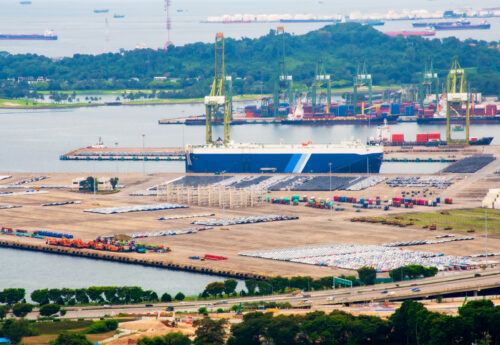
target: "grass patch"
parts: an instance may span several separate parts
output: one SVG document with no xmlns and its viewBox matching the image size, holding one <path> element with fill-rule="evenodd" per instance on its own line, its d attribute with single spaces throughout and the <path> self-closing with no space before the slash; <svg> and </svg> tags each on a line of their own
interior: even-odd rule
<svg viewBox="0 0 500 345">
<path fill-rule="evenodd" d="M 82 330 L 88 327 L 94 323 L 92 320 L 84 320 L 74 321 L 66 320 L 62 320 L 59 322 L 46 321 L 44 322 L 37 322 L 31 326 L 34 330 L 38 331 L 40 335 L 44 335 L 57 334 L 61 333 L 62 331 L 73 330 Z"/>
<path fill-rule="evenodd" d="M 22 344 L 28 345 L 32 345 L 49 344 L 49 342 L 57 338 L 58 334 L 52 334 L 48 335 L 44 335 L 29 337 L 24 337 L 22 340 Z M 98 334 L 86 334 L 87 337 L 92 343 L 104 340 L 113 336 L 116 334 L 116 330 L 104 333 Z"/>
<path fill-rule="evenodd" d="M 444 230 L 448 227 L 451 227 L 454 232 L 466 234 L 468 230 L 474 229 L 476 233 L 484 233 L 485 217 L 484 218 L 485 211 L 481 208 L 477 208 L 475 209 L 465 209 L 445 211 L 441 213 L 439 212 L 435 212 L 400 215 L 393 217 L 388 217 L 383 219 L 390 220 L 398 220 L 411 221 L 415 224 L 412 227 L 420 228 L 421 229 L 425 226 L 436 225 L 437 230 Z M 500 210 L 487 209 L 487 213 L 488 233 L 493 235 L 495 237 L 500 237 Z"/>
</svg>

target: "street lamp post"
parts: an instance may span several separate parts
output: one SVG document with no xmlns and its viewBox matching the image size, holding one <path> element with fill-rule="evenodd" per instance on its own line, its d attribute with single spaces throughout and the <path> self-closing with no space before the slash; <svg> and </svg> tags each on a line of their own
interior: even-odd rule
<svg viewBox="0 0 500 345">
<path fill-rule="evenodd" d="M 225 190 L 224 179 L 224 175 L 225 171 L 221 171 L 222 177 L 222 211 L 223 222 L 225 223 Z"/>
<path fill-rule="evenodd" d="M 329 220 L 332 221 L 333 219 L 333 198 L 331 194 L 332 194 L 332 164 L 330 161 L 329 166 L 329 189 L 331 201 L 330 204 L 330 216 Z"/>
<path fill-rule="evenodd" d="M 142 134 L 142 141 L 143 155 L 145 151 L 145 134 Z M 144 154 L 143 159 L 143 179 L 145 179 L 145 157 L 146 157 Z"/>
<path fill-rule="evenodd" d="M 119 169 L 118 160 L 119 159 L 116 159 L 116 175 L 118 175 L 115 177 L 118 177 L 119 173 Z M 115 146 L 117 150 L 118 148 L 118 144 L 120 143 L 116 142 L 115 141 Z M 118 152 L 118 150 L 115 151 Z M 116 155 L 116 158 L 118 157 Z"/>
<path fill-rule="evenodd" d="M 485 268 L 487 268 L 488 264 L 488 237 L 487 220 L 487 207 L 485 207 Z"/>
</svg>

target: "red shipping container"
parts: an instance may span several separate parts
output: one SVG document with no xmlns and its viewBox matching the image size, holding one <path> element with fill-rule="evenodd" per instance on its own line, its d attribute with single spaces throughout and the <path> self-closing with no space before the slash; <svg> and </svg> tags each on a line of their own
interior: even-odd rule
<svg viewBox="0 0 500 345">
<path fill-rule="evenodd" d="M 428 133 L 428 139 L 431 140 L 440 140 L 440 133 L 432 132 L 434 133 Z"/>
<path fill-rule="evenodd" d="M 404 134 L 392 134 L 392 142 L 400 142 L 400 143 L 404 142 Z"/>
<path fill-rule="evenodd" d="M 428 138 L 427 133 L 418 133 L 416 136 L 416 141 L 419 143 L 427 142 L 428 140 Z"/>
<path fill-rule="evenodd" d="M 490 105 L 486 105 L 486 115 L 496 115 L 497 113 L 497 106 L 494 104 L 488 104 Z"/>
</svg>

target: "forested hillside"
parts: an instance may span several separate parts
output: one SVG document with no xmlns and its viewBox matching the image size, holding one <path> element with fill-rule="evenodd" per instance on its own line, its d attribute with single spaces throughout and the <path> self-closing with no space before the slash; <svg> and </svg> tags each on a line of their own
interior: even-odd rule
<svg viewBox="0 0 500 345">
<path fill-rule="evenodd" d="M 307 34 L 294 36 L 286 33 L 286 62 L 287 72 L 293 75 L 294 82 L 310 85 L 318 58 L 324 60 L 327 73 L 333 75 L 334 85 L 352 85 L 352 77 L 358 63 L 365 61 L 375 85 L 406 84 L 418 82 L 426 63 L 431 59 L 443 82 L 454 56 L 458 57 L 460 63 L 467 71 L 471 87 L 486 94 L 498 95 L 500 87 L 500 51 L 496 43 L 468 40 L 464 42 L 454 38 L 438 39 L 427 39 L 419 37 L 389 37 L 370 27 L 352 23 L 327 26 Z M 41 82 L 32 84 L 31 88 L 55 90 L 113 89 L 134 88 L 177 89 L 182 96 L 200 96 L 205 94 L 214 68 L 214 44 L 194 43 L 178 47 L 170 46 L 167 51 L 146 49 L 96 55 L 75 55 L 71 57 L 56 59 L 31 54 L 19 55 L 0 54 L 0 81 L 4 96 L 7 89 L 22 88 L 21 84 L 9 82 L 8 78 L 43 76 L 50 79 L 49 83 Z M 272 30 L 268 35 L 255 39 L 225 39 L 226 73 L 233 75 L 235 93 L 270 91 L 277 66 L 277 38 Z M 153 82 L 153 76 L 166 76 L 180 79 L 176 82 Z"/>
</svg>

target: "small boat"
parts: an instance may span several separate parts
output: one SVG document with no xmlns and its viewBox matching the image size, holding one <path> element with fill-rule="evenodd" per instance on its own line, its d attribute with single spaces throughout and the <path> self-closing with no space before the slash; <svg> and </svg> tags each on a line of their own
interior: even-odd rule
<svg viewBox="0 0 500 345">
<path fill-rule="evenodd" d="M 109 9 L 94 9 L 94 11 L 92 12 L 97 13 L 108 13 L 109 11 Z"/>
<path fill-rule="evenodd" d="M 126 16 L 124 15 L 119 14 L 115 14 L 114 13 L 113 18 L 123 18 Z"/>
<path fill-rule="evenodd" d="M 20 4 L 23 5 L 31 5 L 32 3 L 32 1 L 20 1 Z"/>
</svg>

